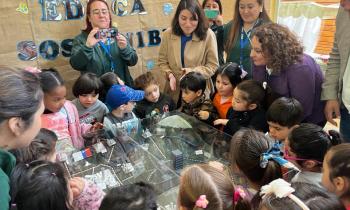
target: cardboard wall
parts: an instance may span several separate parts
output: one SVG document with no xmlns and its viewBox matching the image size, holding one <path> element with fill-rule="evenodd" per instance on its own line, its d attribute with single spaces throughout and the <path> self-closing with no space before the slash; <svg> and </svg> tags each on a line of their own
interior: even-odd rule
<svg viewBox="0 0 350 210">
<path fill-rule="evenodd" d="M 86 10 L 87 0 L 0 0 L 0 35 L 1 39 L 0 58 L 0 64 L 19 67 L 32 66 L 36 66 L 40 68 L 45 68 L 54 67 L 59 70 L 65 79 L 69 90 L 80 72 L 73 70 L 69 64 L 69 58 L 62 55 L 62 50 L 61 46 L 59 54 L 54 60 L 48 60 L 44 58 L 38 53 L 38 57 L 32 61 L 23 61 L 18 58 L 17 44 L 22 41 L 33 41 L 38 49 L 41 44 L 47 40 L 51 40 L 60 45 L 63 40 L 68 39 L 73 39 L 85 26 L 85 17 L 74 20 L 65 20 L 66 12 L 63 2 L 80 2 Z M 139 56 L 139 60 L 138 64 L 130 69 L 131 73 L 134 78 L 150 69 L 147 64 L 155 64 L 151 71 L 159 71 L 156 64 L 158 53 L 158 46 L 148 46 L 148 37 L 147 32 L 151 30 L 161 30 L 169 27 L 172 17 L 175 12 L 179 0 L 140 0 L 148 14 L 140 15 L 141 14 L 130 15 L 131 10 L 135 0 L 107 0 L 109 7 L 115 1 L 129 4 L 124 9 L 129 13 L 125 16 L 118 16 L 112 13 L 112 20 L 118 27 L 121 33 L 134 32 L 133 43 Z M 42 5 L 46 2 L 53 2 L 59 4 L 56 8 L 58 13 L 62 14 L 62 20 L 56 21 L 43 21 L 42 17 L 44 13 Z M 233 16 L 234 0 L 222 0 L 225 22 L 231 20 Z M 138 48 L 138 42 L 135 32 L 143 31 L 145 47 Z M 164 14 L 163 8 L 166 3 L 171 4 L 174 10 L 168 15 Z M 28 9 L 28 14 L 23 13 L 23 5 L 27 5 Z M 159 78 L 163 78 L 161 74 Z"/>
</svg>

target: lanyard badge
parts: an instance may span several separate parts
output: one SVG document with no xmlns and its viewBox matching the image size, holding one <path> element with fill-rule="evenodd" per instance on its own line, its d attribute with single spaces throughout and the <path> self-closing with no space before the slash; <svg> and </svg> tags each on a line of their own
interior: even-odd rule
<svg viewBox="0 0 350 210">
<path fill-rule="evenodd" d="M 243 50 L 246 46 L 246 45 L 251 43 L 250 37 L 253 29 L 260 23 L 260 19 L 258 18 L 254 24 L 251 29 L 249 29 L 246 33 L 243 26 L 243 23 L 241 27 L 240 44 L 240 67 L 243 71 L 244 70 L 243 63 Z M 246 39 L 245 37 L 244 35 L 246 35 Z"/>
<path fill-rule="evenodd" d="M 114 63 L 113 58 L 111 54 L 111 45 L 110 38 L 107 38 L 107 45 L 106 45 L 101 41 L 99 41 L 99 44 L 103 49 L 107 55 L 110 61 L 111 71 L 114 72 L 115 68 L 115 61 Z"/>
<path fill-rule="evenodd" d="M 250 41 L 250 38 L 249 37 L 251 33 L 251 30 L 250 30 L 246 33 L 244 30 L 243 25 L 241 29 L 240 42 L 240 67 L 243 71 L 244 70 L 243 63 L 243 50 Z M 243 36 L 246 35 L 246 38 Z"/>
</svg>

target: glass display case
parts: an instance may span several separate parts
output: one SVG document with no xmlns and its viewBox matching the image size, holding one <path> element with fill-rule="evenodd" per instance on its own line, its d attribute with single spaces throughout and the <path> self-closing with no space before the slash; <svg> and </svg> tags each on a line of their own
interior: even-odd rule
<svg viewBox="0 0 350 210">
<path fill-rule="evenodd" d="M 102 129 L 84 136 L 86 149 L 67 154 L 63 162 L 66 169 L 70 177 L 78 176 L 83 177 L 94 182 L 105 191 L 111 188 L 122 185 L 142 181 L 152 184 L 155 188 L 158 194 L 158 203 L 161 209 L 176 209 L 176 198 L 180 172 L 185 167 L 192 164 L 203 163 L 215 160 L 226 164 L 229 144 L 232 137 L 192 117 L 179 112 L 171 112 L 165 115 L 139 120 L 128 125 L 124 124 L 120 126 L 113 132 L 107 129 Z M 113 133 L 117 133 L 114 137 Z"/>
</svg>

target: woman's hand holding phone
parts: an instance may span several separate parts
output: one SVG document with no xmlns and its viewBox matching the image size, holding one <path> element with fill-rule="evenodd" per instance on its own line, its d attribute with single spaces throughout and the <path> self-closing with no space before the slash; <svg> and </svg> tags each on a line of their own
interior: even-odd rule
<svg viewBox="0 0 350 210">
<path fill-rule="evenodd" d="M 126 38 L 122 35 L 118 33 L 118 34 L 116 38 L 118 46 L 120 49 L 125 49 L 127 46 L 127 42 Z"/>
<path fill-rule="evenodd" d="M 87 38 L 86 45 L 86 46 L 91 48 L 92 47 L 96 45 L 99 41 L 99 40 L 95 38 L 96 33 L 98 33 L 99 29 L 100 28 L 95 27 L 97 28 L 93 28 L 90 32 Z"/>
</svg>

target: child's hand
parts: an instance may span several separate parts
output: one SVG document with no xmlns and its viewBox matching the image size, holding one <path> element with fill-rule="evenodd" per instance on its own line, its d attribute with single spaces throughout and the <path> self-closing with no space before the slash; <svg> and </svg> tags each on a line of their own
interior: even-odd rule
<svg viewBox="0 0 350 210">
<path fill-rule="evenodd" d="M 95 34 L 99 31 L 99 28 L 96 27 L 92 29 L 89 34 L 87 38 L 86 44 L 85 45 L 90 48 L 91 48 L 97 44 L 100 40 L 99 40 L 95 38 Z"/>
<path fill-rule="evenodd" d="M 202 120 L 207 120 L 209 117 L 209 112 L 207 111 L 199 111 L 198 113 L 198 117 Z"/>
<path fill-rule="evenodd" d="M 124 81 L 119 78 L 121 77 L 117 77 L 117 81 L 119 85 L 125 85 Z"/>
<path fill-rule="evenodd" d="M 73 199 L 77 198 L 83 191 L 85 186 L 85 183 L 83 178 L 79 177 L 74 177 L 69 180 L 69 188 L 70 186 L 72 193 L 73 191 Z"/>
<path fill-rule="evenodd" d="M 99 130 L 103 128 L 103 124 L 99 122 L 95 122 L 97 123 L 94 123 L 90 129 L 90 131 L 94 132 L 95 131 Z"/>
<path fill-rule="evenodd" d="M 117 40 L 117 44 L 120 49 L 125 49 L 127 46 L 127 41 L 125 37 L 123 35 L 119 34 L 118 35 L 116 38 Z"/>
<path fill-rule="evenodd" d="M 228 121 L 228 119 L 218 119 L 213 122 L 215 126 L 216 125 L 226 125 Z"/>
</svg>

